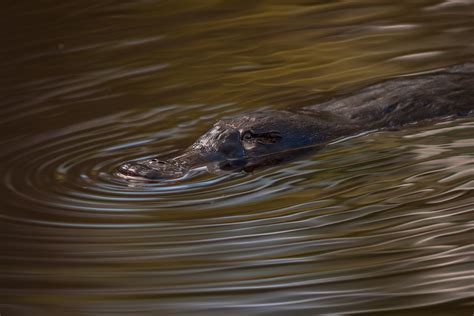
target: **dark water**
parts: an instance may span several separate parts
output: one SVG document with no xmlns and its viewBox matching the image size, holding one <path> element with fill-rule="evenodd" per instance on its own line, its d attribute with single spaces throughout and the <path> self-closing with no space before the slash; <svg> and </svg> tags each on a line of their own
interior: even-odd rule
<svg viewBox="0 0 474 316">
<path fill-rule="evenodd" d="M 250 174 L 197 174 L 175 181 L 134 185 L 112 176 L 113 169 L 125 160 L 178 153 L 220 117 L 251 110 L 315 104 L 321 97 L 392 76 L 423 71 L 474 59 L 474 1 L 230 1 L 68 1 L 8 2 L 3 4 L 1 60 L 0 141 L 1 253 L 0 310 L 1 316 L 22 315 L 318 315 L 368 314 L 389 315 L 471 315 L 474 311 L 474 119 L 445 120 L 433 125 L 419 125 L 400 131 L 373 133 L 334 144 L 319 153 L 297 161 Z"/>
</svg>

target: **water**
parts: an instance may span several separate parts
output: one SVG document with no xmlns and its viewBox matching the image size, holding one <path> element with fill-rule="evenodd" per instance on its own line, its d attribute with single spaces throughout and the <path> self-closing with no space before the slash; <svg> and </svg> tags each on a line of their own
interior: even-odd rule
<svg viewBox="0 0 474 316">
<path fill-rule="evenodd" d="M 474 310 L 473 210 L 474 206 L 474 119 L 444 120 L 396 131 L 372 133 L 337 143 L 309 157 L 249 174 L 195 174 L 181 180 L 140 184 L 127 182 L 113 175 L 114 168 L 126 160 L 176 154 L 194 140 L 219 118 L 255 109 L 311 105 L 326 97 L 395 75 L 414 73 L 474 59 L 474 3 L 470 1 L 332 1 L 221 1 L 129 1 L 83 1 L 76 3 L 49 1 L 42 3 L 5 3 L 4 25 L 0 114 L 0 206 L 2 223 L 0 312 L 4 315 L 236 315 L 341 314 L 414 315 L 471 315 Z"/>
</svg>

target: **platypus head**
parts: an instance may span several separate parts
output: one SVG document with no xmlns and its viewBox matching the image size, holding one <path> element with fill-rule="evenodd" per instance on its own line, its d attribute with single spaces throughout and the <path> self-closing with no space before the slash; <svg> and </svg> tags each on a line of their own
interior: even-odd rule
<svg viewBox="0 0 474 316">
<path fill-rule="evenodd" d="M 273 165 L 324 145 L 327 137 L 327 133 L 322 126 L 327 124 L 318 124 L 322 119 L 308 114 L 285 111 L 270 110 L 266 111 L 249 113 L 216 122 L 213 127 L 199 138 L 179 156 L 164 161 L 157 159 L 149 159 L 126 163 L 118 168 L 119 173 L 126 176 L 139 177 L 154 179 L 178 178 L 191 169 L 204 166 L 210 166 L 214 169 L 237 171 L 243 170 L 249 171 L 259 167 Z"/>
</svg>

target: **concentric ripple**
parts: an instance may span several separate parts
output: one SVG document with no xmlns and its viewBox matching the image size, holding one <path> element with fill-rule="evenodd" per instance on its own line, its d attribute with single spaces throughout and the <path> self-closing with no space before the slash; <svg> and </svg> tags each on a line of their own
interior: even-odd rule
<svg viewBox="0 0 474 316">
<path fill-rule="evenodd" d="M 53 295 L 58 302 L 71 294 L 81 301 L 101 297 L 101 302 L 80 306 L 81 310 L 105 308 L 108 302 L 131 309 L 130 295 L 141 300 L 137 312 L 156 309 L 171 312 L 196 310 L 209 313 L 225 310 L 272 311 L 309 310 L 313 312 L 362 313 L 400 308 L 411 308 L 469 299 L 473 290 L 472 258 L 473 210 L 474 123 L 472 119 L 440 123 L 431 127 L 420 127 L 401 132 L 378 132 L 336 143 L 310 158 L 250 174 L 213 175 L 201 173 L 179 180 L 168 182 L 133 183 L 113 176 L 114 167 L 130 157 L 142 158 L 149 154 L 146 144 L 165 154 L 173 153 L 165 135 L 186 131 L 162 130 L 159 135 L 127 135 L 121 125 L 137 121 L 141 124 L 157 124 L 154 120 L 136 121 L 133 113 L 127 112 L 108 117 L 37 138 L 10 150 L 7 155 L 12 158 L 2 181 L 14 197 L 7 203 L 23 212 L 5 215 L 8 221 L 21 227 L 36 227 L 34 238 L 52 244 L 39 257 L 39 283 L 54 281 L 57 287 L 44 290 L 42 295 Z M 12 247 L 21 247 L 30 240 L 26 237 L 12 241 Z M 54 272 L 49 265 L 65 266 L 62 273 Z M 160 116 L 177 115 L 175 108 Z M 95 279 L 100 280 L 100 285 L 91 286 Z M 433 143 L 432 135 L 437 135 L 439 140 Z M 24 261 L 30 257 L 22 253 Z"/>
</svg>

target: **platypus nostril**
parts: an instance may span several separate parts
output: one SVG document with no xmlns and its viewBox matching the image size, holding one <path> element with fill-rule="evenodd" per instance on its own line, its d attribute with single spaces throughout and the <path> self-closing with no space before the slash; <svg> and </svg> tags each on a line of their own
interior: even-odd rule
<svg viewBox="0 0 474 316">
<path fill-rule="evenodd" d="M 131 165 L 132 164 L 126 163 L 121 165 L 116 169 L 121 173 L 125 173 L 129 172 Z"/>
</svg>

